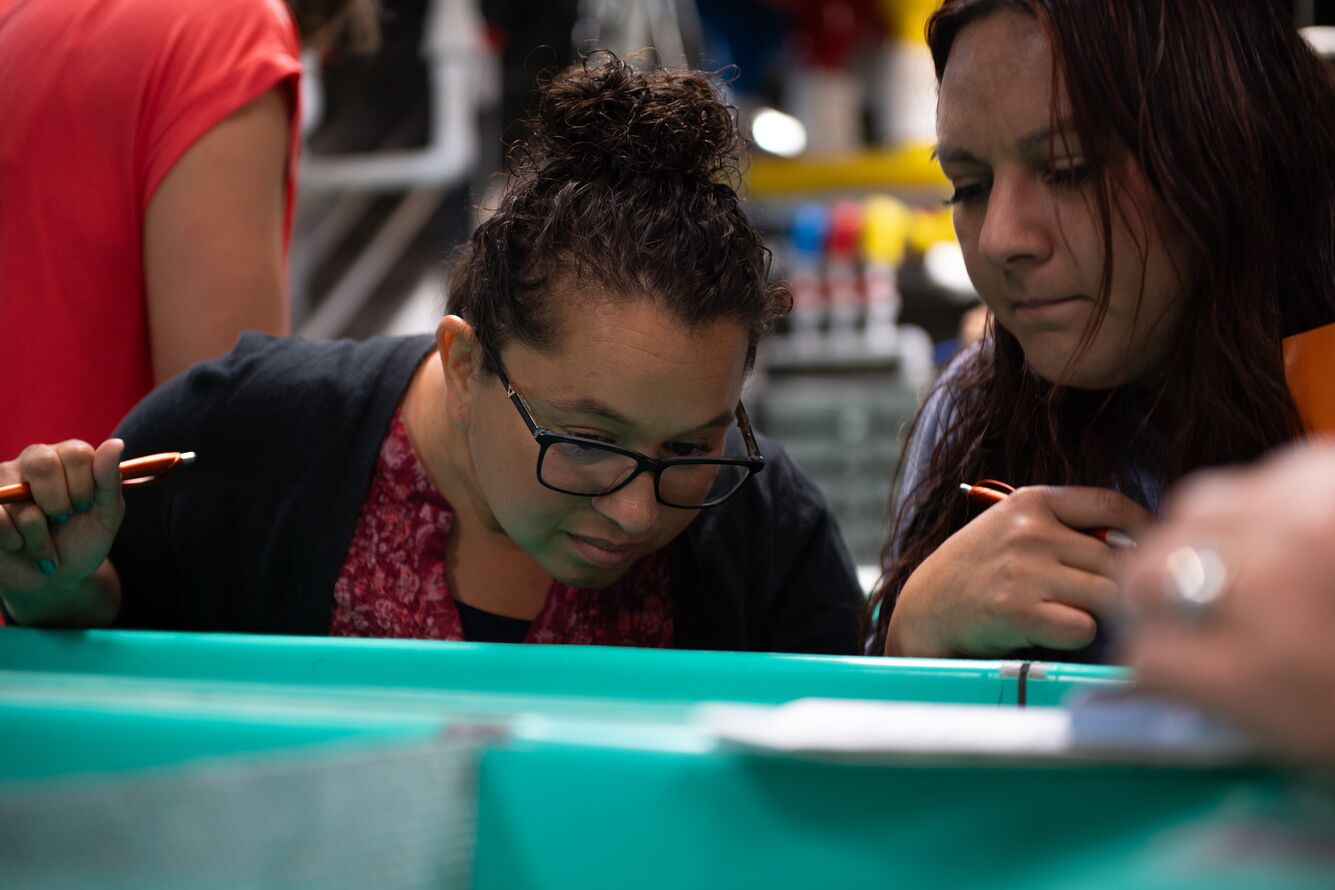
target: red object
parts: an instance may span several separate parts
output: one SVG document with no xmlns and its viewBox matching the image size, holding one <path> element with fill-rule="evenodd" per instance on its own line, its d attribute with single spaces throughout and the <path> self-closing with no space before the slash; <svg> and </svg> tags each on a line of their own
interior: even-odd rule
<svg viewBox="0 0 1335 890">
<path fill-rule="evenodd" d="M 1005 499 L 1008 495 L 1016 491 L 1015 487 L 997 480 L 986 479 L 972 485 L 961 485 L 962 489 L 970 499 L 983 504 L 990 505 Z"/>
<path fill-rule="evenodd" d="M 334 590 L 335 606 L 329 633 L 334 636 L 377 637 L 464 640 L 463 628 L 445 576 L 446 541 L 455 511 L 433 487 L 410 444 L 400 416 L 396 412 L 385 440 Z M 554 582 L 542 611 L 531 624 L 525 642 L 670 648 L 673 644 L 674 626 L 667 550 L 639 559 L 620 579 L 602 590 L 576 589 Z"/>
<path fill-rule="evenodd" d="M 864 220 L 862 205 L 855 201 L 840 201 L 834 205 L 831 214 L 829 232 L 827 238 L 827 249 L 831 255 L 854 256 L 858 252 Z"/>
<path fill-rule="evenodd" d="M 197 139 L 228 115 L 275 86 L 286 85 L 294 98 L 286 198 L 286 231 L 290 231 L 299 135 L 297 88 L 300 73 L 299 38 L 291 16 L 281 0 L 216 0 L 168 3 L 157 0 L 0 0 L 0 336 L 0 383 L 4 391 L 0 460 L 13 459 L 26 444 L 78 438 L 99 443 L 153 384 L 144 281 L 142 227 L 149 201 L 166 173 Z"/>
<path fill-rule="evenodd" d="M 884 29 L 882 18 L 871 0 L 796 0 L 796 25 L 803 56 L 815 67 L 831 70 L 848 68 L 859 41 L 871 36 L 877 40 Z"/>
</svg>

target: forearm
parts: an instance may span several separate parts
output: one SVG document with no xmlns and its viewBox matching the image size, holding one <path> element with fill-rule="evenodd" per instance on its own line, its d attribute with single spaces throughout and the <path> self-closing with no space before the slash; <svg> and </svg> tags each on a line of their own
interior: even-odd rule
<svg viewBox="0 0 1335 890">
<path fill-rule="evenodd" d="M 161 383 L 195 363 L 228 352 L 241 332 L 248 329 L 279 335 L 289 328 L 285 278 L 285 184 L 291 110 L 284 89 L 270 90 L 213 127 L 193 144 L 167 173 L 149 203 L 144 222 L 144 266 L 150 338 L 156 382 Z"/>
<path fill-rule="evenodd" d="M 248 330 L 279 336 L 289 332 L 285 293 L 277 276 L 241 286 L 248 298 L 229 304 L 220 298 L 212 302 L 207 298 L 185 300 L 181 306 L 165 311 L 160 305 L 152 311 L 150 320 L 151 352 L 155 383 L 160 385 L 198 363 L 221 356 L 233 348 L 241 333 Z"/>
<path fill-rule="evenodd" d="M 4 597 L 5 607 L 14 622 L 21 625 L 49 627 L 95 627 L 109 625 L 119 613 L 121 602 L 121 585 L 117 572 L 109 560 L 104 560 L 100 567 L 80 582 L 73 582 L 30 594 L 15 594 Z"/>
</svg>

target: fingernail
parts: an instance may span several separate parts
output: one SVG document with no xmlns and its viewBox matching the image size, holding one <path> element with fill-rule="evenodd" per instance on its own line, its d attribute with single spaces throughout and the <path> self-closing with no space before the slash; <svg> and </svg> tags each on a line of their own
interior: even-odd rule
<svg viewBox="0 0 1335 890">
<path fill-rule="evenodd" d="M 69 522 L 72 516 L 71 512 L 68 511 L 53 518 L 53 522 L 57 525 L 63 525 Z"/>
<path fill-rule="evenodd" d="M 82 513 L 89 511 L 93 503 L 86 501 L 75 505 L 75 511 Z"/>
<path fill-rule="evenodd" d="M 40 571 L 45 575 L 49 576 L 55 574 L 56 570 L 56 566 L 54 560 L 48 558 L 46 559 L 39 560 L 37 564 Z"/>
</svg>

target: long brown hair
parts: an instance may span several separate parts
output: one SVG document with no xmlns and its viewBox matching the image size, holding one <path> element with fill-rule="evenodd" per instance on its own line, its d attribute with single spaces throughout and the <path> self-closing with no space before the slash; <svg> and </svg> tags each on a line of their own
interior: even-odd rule
<svg viewBox="0 0 1335 890">
<path fill-rule="evenodd" d="M 863 623 L 880 651 L 897 594 L 916 567 L 969 519 L 968 504 L 957 492 L 958 484 L 993 477 L 1014 483 L 1107 485 L 1147 500 L 1125 458 L 1128 447 L 1150 464 L 1146 468 L 1166 485 L 1197 468 L 1250 460 L 1297 435 L 1302 424 L 1284 378 L 1281 337 L 1335 320 L 1335 91 L 1317 59 L 1273 0 L 1221 3 L 1211 0 L 947 0 L 928 23 L 928 40 L 940 81 L 955 38 L 967 24 L 1005 8 L 1033 15 L 1052 47 L 1055 80 L 1065 82 L 1073 125 L 1091 172 L 1093 209 L 1103 236 L 1105 261 L 1100 305 L 1106 307 L 1111 280 L 1113 196 L 1119 186 L 1113 155 L 1125 150 L 1143 172 L 1169 223 L 1184 234 L 1188 253 L 1185 321 L 1164 380 L 1140 397 L 1148 412 L 1140 429 L 1111 412 L 1112 395 L 1046 383 L 1027 369 L 1019 341 L 999 325 L 991 324 L 976 358 L 947 373 L 942 396 L 951 404 L 922 482 L 904 495 L 882 558 L 883 571 Z"/>
</svg>

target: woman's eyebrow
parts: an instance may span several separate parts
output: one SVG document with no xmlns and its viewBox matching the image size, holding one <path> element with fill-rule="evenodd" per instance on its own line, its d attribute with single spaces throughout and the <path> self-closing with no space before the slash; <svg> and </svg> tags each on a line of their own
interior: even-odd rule
<svg viewBox="0 0 1335 890">
<path fill-rule="evenodd" d="M 1070 121 L 1058 121 L 1056 127 L 1046 126 L 1034 130 L 1019 138 L 1015 144 L 1016 150 L 1023 155 L 1047 154 L 1050 145 L 1055 141 L 1066 148 L 1079 143 Z M 931 151 L 932 158 L 944 163 L 982 163 L 978 157 L 968 150 L 947 144 L 937 144 Z"/>
<path fill-rule="evenodd" d="M 631 426 L 630 420 L 609 406 L 591 397 L 584 397 L 575 399 L 545 399 L 541 401 L 553 411 L 564 414 L 577 414 L 597 417 L 623 427 Z"/>
<path fill-rule="evenodd" d="M 589 396 L 571 400 L 544 400 L 543 404 L 555 412 L 563 414 L 576 414 L 597 417 L 623 428 L 633 428 L 633 422 L 612 408 Z M 735 410 L 723 412 L 694 428 L 683 433 L 684 435 L 694 432 L 730 426 L 735 417 Z"/>
<path fill-rule="evenodd" d="M 937 144 L 931 151 L 931 158 L 944 163 L 982 163 L 975 155 L 965 149 L 947 145 Z"/>
<path fill-rule="evenodd" d="M 1063 120 L 1057 122 L 1056 127 L 1043 127 L 1026 134 L 1017 141 L 1016 146 L 1020 153 L 1026 155 L 1042 154 L 1046 157 L 1050 146 L 1055 144 L 1068 149 L 1072 146 L 1078 146 L 1079 141 L 1070 121 Z"/>
<path fill-rule="evenodd" d="M 736 409 L 730 411 L 726 411 L 690 430 L 685 431 L 684 435 L 696 432 L 721 428 L 730 426 L 736 418 Z"/>
</svg>

